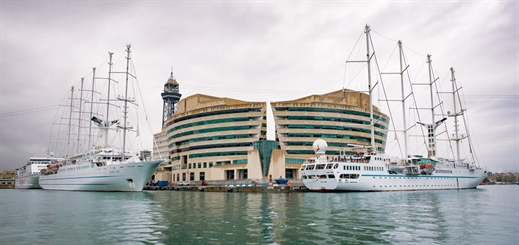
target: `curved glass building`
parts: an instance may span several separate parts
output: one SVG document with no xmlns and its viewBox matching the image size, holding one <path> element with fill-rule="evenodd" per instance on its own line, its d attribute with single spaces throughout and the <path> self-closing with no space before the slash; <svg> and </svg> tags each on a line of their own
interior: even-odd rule
<svg viewBox="0 0 519 245">
<path fill-rule="evenodd" d="M 179 101 L 175 114 L 165 122 L 165 127 L 169 153 L 169 159 L 173 173 L 172 181 L 234 180 L 238 179 L 261 178 L 261 172 L 258 167 L 259 156 L 254 149 L 254 143 L 266 139 L 266 102 L 249 102 L 227 98 L 222 98 L 199 94 L 195 94 Z M 250 169 L 253 173 L 249 174 Z"/>
<path fill-rule="evenodd" d="M 277 177 L 300 179 L 300 167 L 305 160 L 315 156 L 311 146 L 316 139 L 321 138 L 327 141 L 328 145 L 327 155 L 338 155 L 341 151 L 347 154 L 355 154 L 352 145 L 371 146 L 371 137 L 369 105 L 369 95 L 349 90 L 340 90 L 320 95 L 312 95 L 294 100 L 271 103 L 275 126 L 275 141 L 266 139 L 266 102 L 250 102 L 199 94 L 193 95 L 179 101 L 175 113 L 164 122 L 164 131 L 154 137 L 165 137 L 167 144 L 169 165 L 164 169 L 171 169 L 170 182 L 221 180 L 264 180 L 271 177 Z M 389 119 L 374 106 L 375 142 L 379 151 L 384 151 L 386 142 Z"/>
<path fill-rule="evenodd" d="M 362 150 L 358 148 L 354 150 L 353 145 L 371 146 L 371 134 L 370 119 L 369 96 L 364 93 L 344 89 L 321 95 L 312 95 L 294 100 L 271 103 L 275 122 L 276 140 L 284 154 L 285 169 L 298 169 L 305 160 L 315 156 L 312 147 L 313 142 L 320 137 L 328 143 L 327 155 L 354 154 Z M 375 129 L 375 144 L 379 152 L 384 152 L 386 143 L 389 119 L 385 114 L 381 113 L 377 107 L 373 107 L 373 114 Z M 298 173 L 294 173 L 295 177 L 300 177 Z"/>
</svg>

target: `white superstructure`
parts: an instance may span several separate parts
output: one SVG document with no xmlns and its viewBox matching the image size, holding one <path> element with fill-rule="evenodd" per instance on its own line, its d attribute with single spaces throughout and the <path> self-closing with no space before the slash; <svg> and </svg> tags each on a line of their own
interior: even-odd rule
<svg viewBox="0 0 519 245">
<path fill-rule="evenodd" d="M 47 166 L 55 162 L 63 160 L 62 158 L 56 158 L 51 155 L 44 157 L 31 157 L 26 165 L 23 166 L 16 170 L 16 174 L 15 189 L 41 189 L 39 182 L 40 170 L 47 168 Z"/>
</svg>

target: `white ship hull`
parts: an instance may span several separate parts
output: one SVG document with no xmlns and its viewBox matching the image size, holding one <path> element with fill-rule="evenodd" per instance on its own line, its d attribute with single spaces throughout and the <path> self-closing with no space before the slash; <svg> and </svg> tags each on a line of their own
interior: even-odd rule
<svg viewBox="0 0 519 245">
<path fill-rule="evenodd" d="M 18 189 L 41 189 L 41 187 L 39 184 L 39 174 L 29 174 L 31 175 L 21 176 L 16 178 L 15 183 L 15 188 Z"/>
<path fill-rule="evenodd" d="M 27 164 L 16 170 L 15 189 L 41 189 L 41 186 L 39 184 L 39 179 L 41 170 L 45 168 L 50 164 L 59 160 L 62 160 L 62 158 L 57 158 L 50 156 L 44 157 L 31 157 Z"/>
<path fill-rule="evenodd" d="M 162 160 L 153 160 L 155 161 L 134 162 L 115 164 L 99 167 L 92 164 L 71 165 L 60 167 L 59 171 L 55 174 L 44 175 L 40 176 L 39 183 L 42 188 L 48 190 L 61 190 L 84 191 L 142 191 L 148 181 L 152 176 L 155 170 Z"/>
<path fill-rule="evenodd" d="M 434 172 L 430 174 L 392 174 L 388 173 L 387 168 L 384 164 L 362 164 L 335 162 L 328 162 L 327 164 L 338 166 L 336 168 L 313 170 L 302 170 L 304 184 L 310 191 L 404 191 L 427 190 L 466 189 L 475 189 L 485 177 L 485 171 L 481 169 L 460 169 L 453 168 L 443 169 L 439 168 Z M 346 166 L 358 166 L 353 170 L 343 170 Z M 364 167 L 371 167 L 367 169 L 378 171 L 364 171 Z"/>
</svg>

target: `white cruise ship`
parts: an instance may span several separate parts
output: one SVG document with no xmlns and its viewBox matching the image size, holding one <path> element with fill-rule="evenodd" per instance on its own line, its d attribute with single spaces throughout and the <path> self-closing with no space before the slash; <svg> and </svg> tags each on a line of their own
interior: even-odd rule
<svg viewBox="0 0 519 245">
<path fill-rule="evenodd" d="M 136 99 L 128 94 L 129 86 L 128 81 L 136 76 L 130 74 L 130 44 L 126 50 L 126 72 L 112 72 L 112 52 L 110 56 L 108 77 L 106 80 L 108 91 L 106 98 L 100 98 L 100 102 L 95 102 L 92 98 L 89 103 L 91 105 L 90 112 L 82 112 L 82 100 L 78 108 L 73 106 L 74 97 L 73 96 L 74 88 L 71 89 L 70 115 L 75 110 L 79 110 L 79 116 L 89 113 L 90 128 L 88 141 L 90 145 L 92 123 L 96 125 L 101 133 L 97 137 L 105 140 L 103 146 L 93 146 L 85 153 L 78 153 L 59 162 L 49 165 L 41 171 L 39 182 L 40 187 L 47 190 L 101 191 L 141 191 L 153 175 L 155 170 L 163 160 L 150 160 L 151 154 L 145 150 L 138 153 L 131 153 L 126 150 L 127 133 L 134 132 L 138 138 L 138 130 L 133 127 L 127 119 L 132 117 L 129 109 L 130 105 L 137 105 Z M 126 81 L 125 86 L 122 90 L 125 95 L 119 95 L 115 98 L 110 98 L 110 92 L 117 81 L 114 77 L 121 73 L 126 74 L 118 78 L 124 81 L 118 83 Z M 122 135 L 122 145 L 121 149 L 109 146 L 109 142 L 117 141 L 109 136 L 109 131 L 115 131 Z M 104 106 L 99 110 L 105 110 L 104 120 L 100 118 L 99 114 L 93 114 L 93 104 Z M 70 143 L 76 141 L 70 138 L 72 134 L 69 125 L 67 144 L 67 150 L 71 151 Z M 82 126 L 78 126 L 77 142 L 81 142 L 79 138 Z M 118 119 L 110 118 L 112 114 L 122 119 L 121 123 Z M 93 99 L 95 92 L 93 88 L 90 92 Z M 80 117 L 77 123 L 81 125 L 82 121 Z M 94 83 L 96 77 L 94 68 Z M 84 91 L 83 85 L 79 91 Z"/>
<path fill-rule="evenodd" d="M 41 189 L 41 186 L 39 184 L 40 171 L 48 167 L 48 165 L 64 160 L 63 158 L 56 158 L 51 155 L 44 157 L 31 157 L 27 163 L 27 164 L 21 167 L 15 171 L 16 175 L 15 186 L 16 189 Z"/>
<path fill-rule="evenodd" d="M 459 94 L 460 88 L 456 83 L 453 67 L 451 72 L 452 91 L 448 92 L 451 96 L 452 111 L 447 111 L 446 115 L 435 112 L 435 108 L 440 108 L 444 105 L 443 101 L 433 101 L 433 90 L 436 80 L 432 79 L 430 54 L 426 57 L 429 64 L 429 83 L 415 85 L 428 85 L 430 92 L 430 105 L 425 108 L 420 108 L 416 104 L 416 98 L 412 105 L 419 115 L 418 109 L 425 109 L 429 115 L 430 124 L 425 122 L 423 117 L 417 116 L 421 121 L 412 126 L 406 126 L 407 119 L 405 111 L 409 109 L 405 104 L 406 99 L 414 97 L 411 86 L 409 94 L 404 94 L 404 75 L 408 67 L 404 67 L 402 61 L 403 59 L 402 44 L 399 40 L 398 44 L 400 51 L 400 71 L 386 74 L 396 74 L 401 76 L 402 97 L 395 101 L 402 103 L 403 113 L 402 127 L 399 131 L 394 127 L 394 132 L 403 132 L 403 142 L 404 148 L 402 157 L 392 157 L 379 152 L 375 144 L 373 118 L 371 122 L 371 146 L 353 146 L 355 154 L 341 154 L 337 156 L 326 156 L 327 143 L 322 139 L 316 140 L 313 145 L 316 157 L 307 161 L 302 165 L 301 172 L 304 184 L 309 190 L 316 191 L 401 191 L 424 190 L 467 189 L 476 188 L 485 177 L 486 171 L 479 167 L 474 155 L 469 133 L 459 134 L 462 128 L 459 124 L 463 123 L 467 131 L 465 109 L 461 106 Z M 436 140 L 437 135 L 436 129 L 446 121 L 448 117 L 453 118 L 454 132 L 446 141 L 455 142 L 455 146 L 448 146 L 449 149 L 455 149 L 451 158 L 436 156 L 437 147 Z M 427 151 L 427 156 L 408 154 L 408 131 L 413 127 L 419 128 L 424 125 L 423 136 Z M 371 83 L 370 62 L 375 56 L 370 50 L 371 39 L 369 25 L 365 29 L 367 45 L 368 69 L 368 90 L 371 99 L 374 88 Z M 470 144 L 469 150 L 471 158 L 462 158 L 460 152 L 460 145 L 462 140 Z M 376 85 L 384 86 L 382 76 L 378 76 Z M 439 120 L 434 119 L 436 115 L 447 116 Z M 394 123 L 394 112 L 390 112 Z M 382 87 L 384 94 L 386 94 L 386 88 Z M 372 118 L 373 112 L 371 108 L 370 113 Z M 372 103 L 370 98 L 370 107 Z"/>
</svg>

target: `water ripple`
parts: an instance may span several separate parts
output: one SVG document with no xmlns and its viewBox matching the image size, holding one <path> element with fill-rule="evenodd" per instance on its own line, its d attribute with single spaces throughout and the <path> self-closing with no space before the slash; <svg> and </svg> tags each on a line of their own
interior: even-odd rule
<svg viewBox="0 0 519 245">
<path fill-rule="evenodd" d="M 135 193 L 108 193 L 26 190 L 0 190 L 0 244 L 71 244 L 136 244 L 373 244 L 514 244 L 519 238 L 516 228 L 519 226 L 519 192 L 517 186 L 482 187 L 477 190 L 367 193 L 220 193 L 158 191 Z"/>
</svg>

